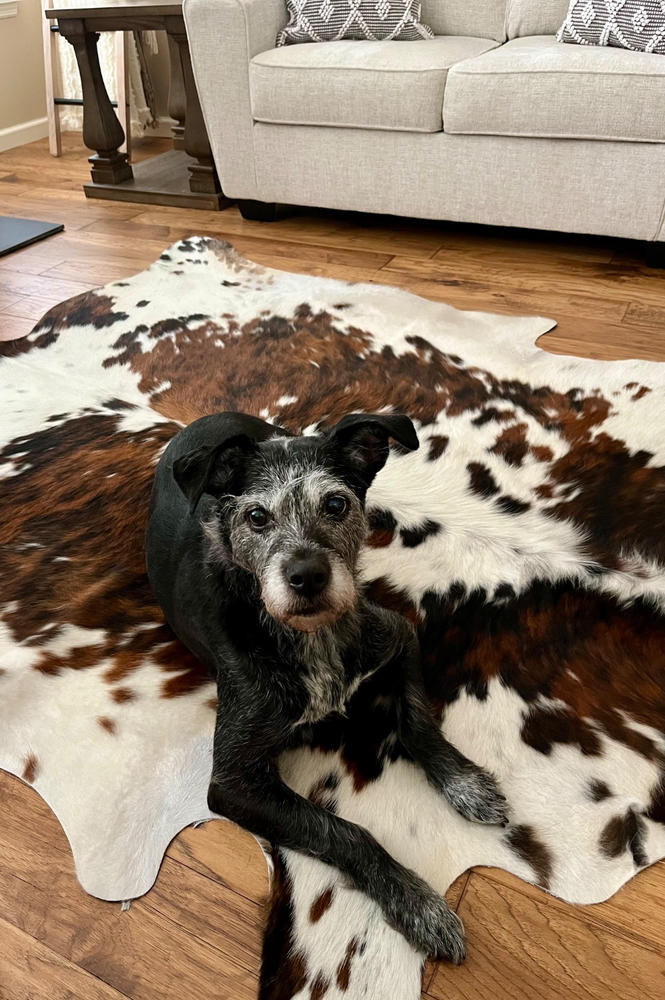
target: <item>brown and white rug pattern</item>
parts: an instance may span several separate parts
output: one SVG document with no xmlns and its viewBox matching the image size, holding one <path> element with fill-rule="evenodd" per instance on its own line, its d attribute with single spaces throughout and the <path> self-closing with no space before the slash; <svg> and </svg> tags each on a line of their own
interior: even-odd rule
<svg viewBox="0 0 665 1000">
<path fill-rule="evenodd" d="M 216 692 L 202 669 L 171 635 L 149 592 L 143 564 L 142 542 L 151 477 L 159 454 L 179 427 L 206 413 L 232 408 L 250 412 L 302 432 L 356 410 L 400 409 L 416 420 L 422 448 L 415 454 L 394 453 L 369 494 L 372 530 L 363 559 L 363 576 L 376 599 L 400 610 L 419 626 L 428 690 L 449 739 L 498 774 L 510 801 L 513 822 L 507 830 L 468 825 L 432 792 L 395 745 L 389 717 L 322 726 L 316 749 L 289 754 L 280 765 L 292 785 L 371 830 L 391 852 L 442 891 L 472 864 L 498 865 L 573 902 L 598 902 L 665 853 L 665 438 L 665 367 L 644 361 L 603 363 L 549 355 L 533 345 L 552 321 L 465 313 L 384 286 L 356 285 L 269 270 L 242 259 L 228 244 L 195 237 L 172 246 L 149 270 L 53 308 L 28 338 L 0 345 L 0 486 L 2 498 L 0 581 L 0 765 L 31 783 L 53 808 L 68 835 L 82 886 L 104 899 L 128 899 L 149 890 L 168 841 L 186 824 L 211 817 L 205 805 Z M 279 855 L 261 979 L 263 1000 L 418 998 L 422 960 L 383 920 L 377 908 L 324 865 L 286 852 Z"/>
</svg>

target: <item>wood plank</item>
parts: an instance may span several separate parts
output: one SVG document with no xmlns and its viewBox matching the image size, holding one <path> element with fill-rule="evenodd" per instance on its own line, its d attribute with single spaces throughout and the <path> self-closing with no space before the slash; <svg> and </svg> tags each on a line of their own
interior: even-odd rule
<svg viewBox="0 0 665 1000">
<path fill-rule="evenodd" d="M 58 296 L 57 301 L 61 301 L 67 298 L 83 293 L 93 287 L 92 283 L 85 283 L 78 281 L 73 281 L 40 275 L 25 274 L 18 271 L 7 269 L 0 261 L 0 291 L 15 293 L 22 295 L 39 295 Z"/>
<path fill-rule="evenodd" d="M 4 920 L 0 919 L 0 997 L 4 1000 L 120 1000 L 125 996 L 98 979 L 62 957 Z"/>
<path fill-rule="evenodd" d="M 29 334 L 35 325 L 34 321 L 21 317 L 13 316 L 6 313 L 0 312 L 0 341 L 4 341 L 16 339 Z"/>
<path fill-rule="evenodd" d="M 19 303 L 22 297 L 20 294 L 8 292 L 0 291 L 0 313 Z"/>
<path fill-rule="evenodd" d="M 476 1000 L 487 997 L 498 1000 L 605 1000 L 610 995 L 617 1000 L 661 1000 L 665 992 L 665 956 L 598 925 L 577 918 L 575 911 L 537 900 L 473 873 L 460 908 L 469 939 L 469 957 L 463 966 L 455 969 L 441 963 L 429 988 L 429 995 L 436 1000 Z"/>
<path fill-rule="evenodd" d="M 2 262 L 5 270 L 15 270 L 23 273 L 42 274 L 58 264 L 75 264 L 80 261 L 88 262 L 116 264 L 129 262 L 136 270 L 156 260 L 167 244 L 166 241 L 150 244 L 146 247 L 142 244 L 136 245 L 127 239 L 127 222 L 122 222 L 124 237 L 117 240 L 117 246 L 104 246 L 103 240 L 89 234 L 84 236 L 85 230 L 68 231 L 61 233 L 49 240 L 3 257 Z"/>
<path fill-rule="evenodd" d="M 247 899 L 263 905 L 267 897 L 269 887 L 268 868 L 262 851 L 254 837 L 234 824 L 223 821 L 212 821 L 195 828 L 190 827 L 182 831 L 169 846 L 166 856 L 233 890 Z"/>
<path fill-rule="evenodd" d="M 220 952 L 228 962 L 245 970 L 253 977 L 258 976 L 264 923 L 262 906 L 187 867 L 167 858 L 164 862 L 160 875 L 151 891 L 141 901 L 141 907 L 167 918 L 184 929 L 188 935 L 193 935 Z"/>
<path fill-rule="evenodd" d="M 470 263 L 495 262 L 498 258 L 502 264 L 517 267 L 537 261 L 549 262 L 567 260 L 585 262 L 609 263 L 616 258 L 616 241 L 609 238 L 580 236 L 576 238 L 565 234 L 530 231 L 518 231 L 480 226 L 474 227 L 460 225 L 450 227 L 442 246 L 432 258 L 436 261 L 448 258 L 452 252 Z"/>
<path fill-rule="evenodd" d="M 648 306 L 641 302 L 630 302 L 628 305 L 624 315 L 624 322 L 632 326 L 644 326 L 648 328 L 654 328 L 662 330 L 665 326 L 665 299 L 663 306 Z"/>
<path fill-rule="evenodd" d="M 25 835 L 26 829 L 30 828 L 30 840 L 35 848 L 46 852 L 49 848 L 71 856 L 71 852 L 65 835 L 58 821 L 48 806 L 33 788 L 22 782 L 19 778 L 0 769 L 0 815 L 2 815 L 2 838 L 5 843 L 18 843 Z"/>
<path fill-rule="evenodd" d="M 61 300 L 59 296 L 37 295 L 30 296 L 22 296 L 11 305 L 7 306 L 3 311 L 5 316 L 32 320 L 33 324 L 40 320 L 44 315 L 48 311 Z"/>
<path fill-rule="evenodd" d="M 562 321 L 557 328 L 539 338 L 538 346 L 553 353 L 574 355 L 604 360 L 639 358 L 648 360 L 661 361 L 665 359 L 665 329 L 660 330 L 633 328 L 626 325 L 600 324 L 589 322 L 578 326 L 573 320 Z"/>
<path fill-rule="evenodd" d="M 579 919 L 606 927 L 642 942 L 646 942 L 665 956 L 665 908 L 661 905 L 665 896 L 665 861 L 656 864 L 640 872 L 607 901 L 589 906 L 576 906 L 561 900 L 501 869 L 477 868 L 474 872 L 491 881 L 515 891 L 519 891 L 544 905 L 557 906 L 567 912 L 572 912 Z"/>
<path fill-rule="evenodd" d="M 519 269 L 519 285 L 527 291 L 545 295 L 555 280 L 559 290 L 570 295 L 592 295 L 612 301 L 628 303 L 638 296 L 644 304 L 662 307 L 665 295 L 665 273 L 654 269 L 652 274 L 644 274 L 639 268 L 608 265 L 576 265 L 571 261 L 552 262 L 547 269 L 526 263 Z M 514 269 L 497 257 L 493 263 L 483 262 L 473 265 L 455 253 L 437 254 L 436 259 L 425 261 L 405 256 L 395 256 L 384 268 L 392 274 L 439 280 L 452 285 L 469 279 L 498 284 L 514 279 Z"/>
<path fill-rule="evenodd" d="M 35 244 L 9 254 L 1 258 L 2 271 L 15 271 L 25 274 L 39 274 L 56 264 L 67 259 L 67 254 L 62 241 L 68 239 L 62 231 L 42 243 Z"/>
<path fill-rule="evenodd" d="M 81 281 L 87 283 L 91 287 L 99 287 L 112 282 L 125 280 L 143 269 L 134 261 L 126 261 L 122 264 L 114 262 L 90 261 L 65 261 L 52 266 L 43 272 L 43 277 L 63 279 L 70 281 Z"/>
<path fill-rule="evenodd" d="M 178 234 L 174 239 L 147 239 L 127 240 L 127 223 L 121 222 L 119 231 L 115 234 L 93 231 L 92 227 L 87 226 L 80 229 L 62 234 L 62 238 L 71 249 L 71 257 L 85 259 L 115 260 L 119 257 L 125 259 L 130 258 L 156 260 L 168 245 L 184 235 L 191 235 L 194 230 L 189 227 L 185 227 L 182 234 Z M 101 219 L 92 225 L 101 224 Z M 132 220 L 132 232 L 135 227 Z"/>
<path fill-rule="evenodd" d="M 130 911 L 122 912 L 119 904 L 106 903 L 85 894 L 77 883 L 69 851 L 53 849 L 43 842 L 35 844 L 26 834 L 39 820 L 62 845 L 63 835 L 50 811 L 28 787 L 13 798 L 20 803 L 23 823 L 4 828 L 0 844 L 0 918 L 134 1000 L 178 1000 L 187 995 L 208 996 L 217 1000 L 249 1000 L 255 996 L 261 933 L 260 908 L 200 874 L 167 858 L 159 877 L 162 883 L 149 896 L 133 902 Z"/>
<path fill-rule="evenodd" d="M 556 285 L 543 293 L 525 291 L 517 285 L 506 282 L 488 283 L 477 280 L 455 281 L 446 283 L 434 280 L 414 279 L 402 274 L 394 274 L 383 267 L 379 272 L 372 274 L 371 280 L 403 288 L 417 295 L 437 301 L 442 301 L 461 309 L 475 311 L 486 311 L 511 315 L 540 315 L 554 318 L 569 317 L 577 321 L 578 330 L 583 322 L 604 320 L 615 323 L 622 323 L 626 308 L 624 303 L 598 300 L 589 294 L 572 296 L 557 289 Z"/>
<path fill-rule="evenodd" d="M 67 220 L 70 217 L 83 220 L 87 217 L 90 222 L 95 218 L 114 218 L 124 220 L 130 220 L 141 206 L 117 203 L 98 200 L 79 200 L 80 192 L 76 189 L 68 190 L 50 189 L 34 189 L 29 196 L 25 194 L 17 196 L 12 203 L 14 213 L 18 212 L 23 204 L 31 206 L 30 211 L 34 211 L 34 207 L 38 206 L 41 212 L 67 214 Z"/>
<path fill-rule="evenodd" d="M 268 228 L 271 238 L 298 243 L 314 242 L 321 245 L 368 250 L 392 255 L 396 253 L 428 258 L 443 244 L 445 237 L 441 224 L 392 219 L 388 222 L 381 216 L 368 217 L 347 213 L 305 212 L 268 224 L 243 220 L 236 206 L 219 213 L 197 212 L 199 224 L 211 232 L 229 236 L 247 235 L 265 238 Z M 137 216 L 135 221 L 141 224 L 178 225 L 181 221 L 176 209 L 154 208 Z M 307 241 L 302 238 L 305 231 L 308 235 Z"/>
<path fill-rule="evenodd" d="M 135 218 L 132 222 L 132 231 L 133 239 L 143 241 L 157 240 L 166 244 L 184 236 L 186 229 L 182 225 L 173 227 L 166 224 L 149 224 L 138 222 Z M 83 230 L 81 234 L 90 233 L 104 234 L 107 238 L 118 237 L 126 237 L 126 229 L 120 221 L 103 219 L 92 223 Z M 113 245 L 111 238 L 108 245 Z M 183 212 L 183 218 L 187 217 Z M 171 233 L 175 234 L 172 239 Z"/>
<path fill-rule="evenodd" d="M 276 238 L 230 234 L 229 240 L 239 252 L 255 261 L 255 254 L 264 254 L 274 258 L 288 258 L 321 263 L 339 263 L 374 271 L 384 266 L 392 258 L 387 254 L 359 249 L 341 248 L 313 243 L 297 244 Z M 218 239 L 222 238 L 219 232 L 198 224 L 195 218 L 193 226 L 178 227 L 147 225 L 132 222 L 132 232 L 140 241 L 148 240 L 152 243 L 158 242 L 162 249 L 178 240 L 192 236 L 208 236 Z M 115 220 L 102 221 L 93 223 L 77 235 L 82 237 L 89 232 L 101 233 L 126 239 L 126 226 Z"/>
</svg>

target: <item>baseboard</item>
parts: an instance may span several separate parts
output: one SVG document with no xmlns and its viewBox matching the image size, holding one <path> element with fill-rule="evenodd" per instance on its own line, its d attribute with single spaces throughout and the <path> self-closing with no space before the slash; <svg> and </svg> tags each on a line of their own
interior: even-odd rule
<svg viewBox="0 0 665 1000">
<path fill-rule="evenodd" d="M 48 136 L 48 119 L 46 117 L 25 122 L 0 130 L 0 152 L 5 151 Z M 172 127 L 176 121 L 166 116 L 160 116 L 155 128 L 146 128 L 144 135 L 148 137 L 152 136 L 159 137 L 170 137 Z"/>
<path fill-rule="evenodd" d="M 8 150 L 37 140 L 48 136 L 48 119 L 44 117 L 5 128 L 0 130 L 0 152 Z"/>
</svg>

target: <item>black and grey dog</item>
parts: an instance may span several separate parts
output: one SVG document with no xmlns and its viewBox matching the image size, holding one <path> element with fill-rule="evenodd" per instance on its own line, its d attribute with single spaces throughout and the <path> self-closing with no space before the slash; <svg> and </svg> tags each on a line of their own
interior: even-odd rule
<svg viewBox="0 0 665 1000">
<path fill-rule="evenodd" d="M 281 781 L 275 759 L 282 750 L 302 743 L 313 725 L 333 713 L 344 713 L 373 675 L 385 670 L 399 678 L 395 701 L 399 742 L 431 783 L 464 817 L 489 824 L 505 821 L 505 801 L 492 777 L 468 760 L 445 740 L 428 708 L 422 688 L 418 643 L 410 625 L 399 615 L 369 602 L 358 588 L 357 561 L 367 533 L 365 493 L 388 457 L 390 437 L 410 451 L 419 447 L 412 421 L 401 415 L 348 415 L 326 433 L 298 437 L 252 416 L 226 412 L 198 420 L 178 434 L 168 446 L 157 468 L 147 535 L 147 566 L 152 589 L 176 635 L 208 666 L 217 680 L 219 701 L 208 807 L 274 843 L 304 853 L 337 867 L 380 906 L 388 922 L 422 952 L 460 962 L 465 954 L 462 924 L 438 894 L 384 850 L 366 830 L 299 796 Z"/>
</svg>

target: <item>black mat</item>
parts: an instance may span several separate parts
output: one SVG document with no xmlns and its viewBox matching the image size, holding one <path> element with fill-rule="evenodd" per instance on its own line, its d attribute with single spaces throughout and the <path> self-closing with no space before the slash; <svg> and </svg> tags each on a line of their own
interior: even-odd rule
<svg viewBox="0 0 665 1000">
<path fill-rule="evenodd" d="M 0 216 L 0 257 L 31 244 L 63 230 L 65 225 L 61 223 L 51 223 L 10 217 Z"/>
</svg>

